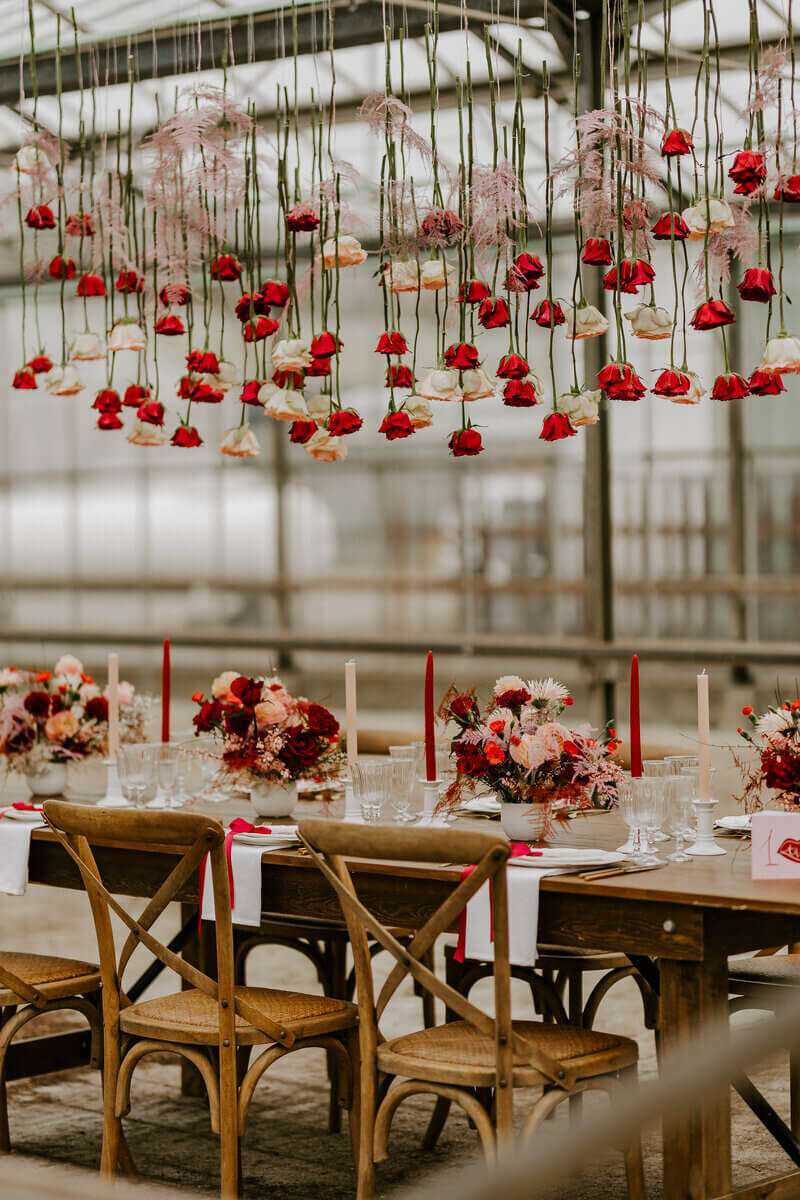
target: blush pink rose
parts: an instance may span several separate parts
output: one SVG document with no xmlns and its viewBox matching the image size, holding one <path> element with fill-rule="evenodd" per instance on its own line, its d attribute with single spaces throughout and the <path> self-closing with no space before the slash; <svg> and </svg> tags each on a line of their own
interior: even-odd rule
<svg viewBox="0 0 800 1200">
<path fill-rule="evenodd" d="M 52 742 L 62 743 L 77 734 L 79 727 L 78 720 L 68 708 L 49 717 L 44 727 L 46 737 Z"/>
</svg>

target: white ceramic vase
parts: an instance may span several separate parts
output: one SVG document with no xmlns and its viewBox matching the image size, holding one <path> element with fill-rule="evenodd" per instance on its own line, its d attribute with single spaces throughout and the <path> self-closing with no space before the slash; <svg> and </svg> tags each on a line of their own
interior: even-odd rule
<svg viewBox="0 0 800 1200">
<path fill-rule="evenodd" d="M 274 784 L 267 781 L 259 781 L 252 784 L 250 790 L 250 800 L 257 814 L 262 817 L 272 818 L 289 816 L 297 803 L 297 791 L 295 782 L 285 785 Z"/>
<path fill-rule="evenodd" d="M 548 836 L 551 817 L 551 803 L 547 801 L 530 804 L 522 803 L 513 803 L 501 801 L 501 824 L 504 831 L 511 841 L 542 841 Z"/>
<path fill-rule="evenodd" d="M 31 795 L 37 798 L 46 798 L 64 795 L 67 785 L 67 765 L 63 763 L 49 763 L 43 769 L 24 773 L 27 786 Z"/>
</svg>

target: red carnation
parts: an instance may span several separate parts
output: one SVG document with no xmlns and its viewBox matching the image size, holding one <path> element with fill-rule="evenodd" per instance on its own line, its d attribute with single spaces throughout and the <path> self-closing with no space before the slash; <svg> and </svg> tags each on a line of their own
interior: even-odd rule
<svg viewBox="0 0 800 1200">
<path fill-rule="evenodd" d="M 55 255 L 51 260 L 48 266 L 48 273 L 51 278 L 55 280 L 68 280 L 74 278 L 76 273 L 76 267 L 74 261 L 70 258 L 65 258 L 59 255 Z"/>
<path fill-rule="evenodd" d="M 685 129 L 675 128 L 664 135 L 661 146 L 661 157 L 670 157 L 690 154 L 694 148 L 692 137 Z"/>
<path fill-rule="evenodd" d="M 666 213 L 660 217 L 651 230 L 652 236 L 657 240 L 671 240 L 682 241 L 689 237 L 689 229 L 686 223 L 680 215 L 676 213 L 672 214 Z"/>
<path fill-rule="evenodd" d="M 735 323 L 735 315 L 725 303 L 720 298 L 702 303 L 696 311 L 690 322 L 691 326 L 698 331 L 710 330 Z"/>
<path fill-rule="evenodd" d="M 444 359 L 447 367 L 461 370 L 477 368 L 479 361 L 478 349 L 472 343 L 454 343 L 445 350 Z"/>
<path fill-rule="evenodd" d="M 46 355 L 41 354 L 36 356 L 26 364 L 28 368 L 36 374 L 45 373 L 51 370 L 53 366 L 52 360 Z"/>
<path fill-rule="evenodd" d="M 669 398 L 688 395 L 692 383 L 686 374 L 670 369 L 666 369 L 661 372 L 652 390 L 654 394 Z"/>
<path fill-rule="evenodd" d="M 353 408 L 346 408 L 332 412 L 327 423 L 327 428 L 330 435 L 337 436 L 353 433 L 361 429 L 363 421 L 360 415 Z"/>
<path fill-rule="evenodd" d="M 13 378 L 12 387 L 17 390 L 37 390 L 37 385 L 35 375 L 33 371 L 27 368 L 24 368 L 16 371 Z"/>
<path fill-rule="evenodd" d="M 800 175 L 794 175 L 785 178 L 777 185 L 774 194 L 774 199 L 783 201 L 789 203 L 800 203 Z"/>
<path fill-rule="evenodd" d="M 243 337 L 245 342 L 249 343 L 261 341 L 276 332 L 279 327 L 279 322 L 273 318 L 265 316 L 261 316 L 252 321 L 248 321 L 243 328 Z"/>
<path fill-rule="evenodd" d="M 408 413 L 402 410 L 397 412 L 390 412 L 386 414 L 379 428 L 379 432 L 384 434 L 388 440 L 393 440 L 405 438 L 414 434 L 415 429 L 410 420 Z"/>
<path fill-rule="evenodd" d="M 560 303 L 545 299 L 537 305 L 530 319 L 541 327 L 548 328 L 560 326 L 566 321 Z"/>
<path fill-rule="evenodd" d="M 545 418 L 540 436 L 540 440 L 552 441 L 559 440 L 576 435 L 577 431 L 566 414 L 554 411 Z M 503 703 L 502 698 L 498 698 L 498 703 Z"/>
<path fill-rule="evenodd" d="M 239 399 L 244 404 L 256 406 L 260 405 L 259 396 L 259 392 L 262 385 L 260 380 L 256 379 L 247 381 L 244 384 Z"/>
<path fill-rule="evenodd" d="M 643 259 L 638 258 L 634 259 L 623 259 L 621 265 L 620 290 L 625 293 L 633 293 L 640 287 L 650 284 L 655 279 L 655 273 L 651 265 Z M 603 287 L 607 290 L 617 290 L 617 267 L 612 267 L 603 277 Z"/>
<path fill-rule="evenodd" d="M 140 274 L 137 270 L 131 269 L 126 270 L 122 269 L 115 284 L 115 289 L 119 292 L 125 294 L 134 294 L 143 291 L 145 286 L 144 276 Z"/>
<path fill-rule="evenodd" d="M 320 218 L 312 204 L 307 201 L 296 205 L 287 212 L 286 217 L 287 228 L 293 232 L 310 232 L 316 230 L 320 223 Z"/>
<path fill-rule="evenodd" d="M 583 251 L 582 262 L 588 265 L 606 266 L 612 263 L 611 247 L 607 239 L 594 237 L 588 238 Z"/>
<path fill-rule="evenodd" d="M 487 284 L 477 279 L 471 279 L 462 283 L 459 289 L 458 299 L 457 303 L 468 303 L 473 304 L 484 300 L 490 298 L 491 292 Z"/>
<path fill-rule="evenodd" d="M 172 314 L 168 314 L 156 320 L 154 330 L 156 334 L 171 336 L 177 336 L 185 334 L 186 330 L 181 318 Z"/>
<path fill-rule="evenodd" d="M 159 292 L 159 298 L 162 304 L 166 306 L 175 305 L 182 306 L 186 304 L 188 300 L 189 294 L 188 288 L 184 284 L 178 283 L 164 285 Z"/>
<path fill-rule="evenodd" d="M 510 379 L 504 386 L 503 392 L 504 404 L 509 407 L 528 407 L 535 406 L 538 402 L 534 385 L 531 381 L 525 381 Z"/>
<path fill-rule="evenodd" d="M 137 410 L 137 419 L 145 423 L 160 426 L 164 425 L 165 410 L 163 404 L 153 399 L 142 404 Z"/>
<path fill-rule="evenodd" d="M 723 401 L 728 401 L 741 398 L 748 395 L 750 390 L 747 380 L 736 373 L 731 373 L 727 375 L 722 374 L 717 377 L 712 388 L 712 399 Z"/>
<path fill-rule="evenodd" d="M 407 352 L 408 348 L 406 340 L 402 333 L 395 331 L 387 331 L 380 336 L 375 352 L 390 355 L 401 355 Z"/>
<path fill-rule="evenodd" d="M 304 375 L 302 371 L 296 371 L 276 369 L 273 373 L 272 380 L 278 387 L 294 390 L 300 390 L 303 385 Z"/>
<path fill-rule="evenodd" d="M 420 227 L 420 234 L 425 242 L 440 245 L 446 245 L 458 239 L 465 232 L 465 226 L 456 213 L 445 209 L 433 209 L 422 221 Z"/>
<path fill-rule="evenodd" d="M 93 403 L 92 408 L 102 413 L 117 413 L 121 411 L 122 406 L 122 402 L 117 391 L 113 389 L 108 388 L 99 390 Z"/>
<path fill-rule="evenodd" d="M 764 156 L 760 153 L 745 150 L 736 154 L 733 163 L 728 172 L 729 176 L 736 183 L 734 194 L 751 195 L 757 191 L 766 180 L 767 172 Z"/>
<path fill-rule="evenodd" d="M 37 230 L 47 230 L 55 228 L 56 224 L 55 217 L 50 207 L 44 203 L 30 208 L 27 213 L 24 219 L 26 225 L 30 228 Z"/>
<path fill-rule="evenodd" d="M 314 358 L 305 372 L 306 377 L 328 377 L 331 373 L 330 358 Z"/>
<path fill-rule="evenodd" d="M 292 423 L 290 430 L 290 441 L 295 444 L 303 445 L 307 443 L 317 430 L 317 425 L 313 420 L 298 420 Z"/>
<path fill-rule="evenodd" d="M 538 288 L 538 280 L 545 274 L 545 269 L 538 256 L 524 251 L 514 259 L 513 264 L 506 277 L 506 284 L 511 291 L 518 292 L 529 292 Z"/>
<path fill-rule="evenodd" d="M 176 430 L 172 436 L 171 441 L 171 445 L 187 448 L 193 448 L 201 446 L 203 442 L 196 428 L 182 423 Z"/>
<path fill-rule="evenodd" d="M 242 273 L 242 268 L 235 256 L 230 254 L 221 254 L 212 259 L 210 271 L 212 278 L 223 282 L 239 281 Z"/>
<path fill-rule="evenodd" d="M 743 300 L 767 303 L 771 297 L 776 294 L 776 291 L 772 274 L 767 268 L 751 268 L 746 270 L 742 279 L 736 288 Z"/>
<path fill-rule="evenodd" d="M 27 712 L 36 718 L 42 720 L 50 715 L 50 697 L 48 693 L 43 691 L 32 691 L 27 694 L 23 701 L 23 705 Z"/>
<path fill-rule="evenodd" d="M 104 281 L 101 276 L 92 273 L 88 273 L 81 276 L 77 285 L 77 295 L 81 297 L 107 297 L 107 292 Z"/>
<path fill-rule="evenodd" d="M 510 315 L 506 301 L 502 297 L 490 296 L 481 301 L 478 312 L 478 322 L 484 328 L 489 329 L 507 326 L 510 320 Z"/>
<path fill-rule="evenodd" d="M 198 372 L 215 374 L 219 372 L 219 362 L 215 353 L 208 351 L 193 350 L 186 355 L 186 365 L 189 370 Z"/>
<path fill-rule="evenodd" d="M 313 357 L 318 358 L 329 358 L 333 356 L 342 349 L 342 344 L 341 339 L 337 339 L 333 333 L 327 331 L 323 331 L 313 337 L 310 346 L 310 351 Z"/>
<path fill-rule="evenodd" d="M 123 428 L 123 423 L 117 413 L 113 412 L 103 412 L 99 417 L 96 426 L 96 428 L 102 431 L 115 431 Z"/>
<path fill-rule="evenodd" d="M 193 402 L 215 404 L 221 403 L 224 397 L 224 392 L 214 388 L 209 384 L 201 382 L 196 382 L 192 388 L 190 393 L 190 397 Z"/>
<path fill-rule="evenodd" d="M 386 374 L 386 382 L 385 386 L 389 387 L 393 386 L 399 388 L 412 388 L 414 384 L 414 376 L 410 367 L 404 364 L 388 364 Z"/>
<path fill-rule="evenodd" d="M 266 304 L 278 307 L 282 307 L 289 301 L 289 288 L 285 283 L 275 280 L 271 280 L 261 285 L 260 290 L 262 296 Z"/>
<path fill-rule="evenodd" d="M 483 450 L 482 440 L 479 432 L 471 428 L 453 432 L 448 442 L 449 447 L 454 457 L 469 456 L 475 456 Z"/>
<path fill-rule="evenodd" d="M 781 392 L 787 390 L 779 373 L 758 369 L 753 372 L 748 382 L 749 391 L 753 395 L 777 395 Z"/>
<path fill-rule="evenodd" d="M 138 384 L 131 384 L 126 388 L 122 402 L 124 407 L 134 407 L 138 408 L 144 401 L 149 399 L 151 394 L 149 388 Z"/>
<path fill-rule="evenodd" d="M 511 380 L 522 380 L 529 372 L 529 367 L 527 362 L 520 356 L 512 353 L 502 357 L 499 363 L 496 374 L 500 378 Z"/>
<path fill-rule="evenodd" d="M 102 696 L 91 697 L 86 703 L 84 711 L 87 718 L 99 722 L 104 722 L 108 720 L 109 711 L 108 700 Z"/>
<path fill-rule="evenodd" d="M 81 237 L 92 237 L 95 233 L 95 227 L 91 215 L 87 213 L 75 213 L 68 216 L 65 225 L 65 233 L 70 236 Z"/>
</svg>

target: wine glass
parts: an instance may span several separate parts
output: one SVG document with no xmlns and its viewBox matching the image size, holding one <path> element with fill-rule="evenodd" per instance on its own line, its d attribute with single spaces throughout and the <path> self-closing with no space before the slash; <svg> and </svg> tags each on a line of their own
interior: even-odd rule
<svg viewBox="0 0 800 1200">
<path fill-rule="evenodd" d="M 645 777 L 657 779 L 664 779 L 673 775 L 674 771 L 671 763 L 666 758 L 662 759 L 647 759 L 643 761 L 643 773 Z M 660 826 L 648 832 L 648 838 L 651 843 L 669 841 L 669 835 L 663 832 Z M 658 788 L 656 788 L 655 796 L 658 796 Z"/>
<path fill-rule="evenodd" d="M 667 856 L 670 861 L 680 862 L 691 861 L 691 857 L 684 850 L 685 839 L 692 835 L 692 793 L 690 777 L 683 775 L 672 775 L 666 782 L 668 814 L 668 823 L 675 836 L 676 844 L 674 852 Z"/>
<path fill-rule="evenodd" d="M 219 744 L 213 736 L 199 736 L 194 739 L 189 747 L 192 761 L 199 773 L 200 779 L 200 788 L 197 798 L 210 803 L 222 803 L 226 800 L 226 796 L 222 790 L 212 787 L 220 769 L 220 757 Z"/>
<path fill-rule="evenodd" d="M 390 796 L 396 822 L 402 824 L 412 823 L 414 819 L 410 811 L 411 796 L 416 770 L 416 752 L 413 746 L 390 746 L 391 784 Z"/>
<path fill-rule="evenodd" d="M 641 787 L 635 789 L 635 802 L 638 806 L 641 826 L 644 831 L 646 840 L 645 859 L 641 865 L 653 866 L 662 865 L 667 861 L 656 854 L 654 848 L 658 839 L 657 835 L 666 815 L 666 775 L 642 777 Z M 668 839 L 665 834 L 661 840 Z"/>
<path fill-rule="evenodd" d="M 360 757 L 351 764 L 353 786 L 355 797 L 360 805 L 362 817 L 366 824 L 379 824 L 383 805 L 391 789 L 393 766 L 391 758 L 376 757 Z"/>
<path fill-rule="evenodd" d="M 157 782 L 160 794 L 150 803 L 149 807 L 156 808 L 170 808 L 177 779 L 180 747 L 175 741 L 158 745 L 155 752 Z"/>
<path fill-rule="evenodd" d="M 631 856 L 633 862 L 639 862 L 643 857 L 642 842 L 642 830 L 640 822 L 640 815 L 636 808 L 634 801 L 634 787 L 640 781 L 627 774 L 619 782 L 617 790 L 618 801 L 617 805 L 619 813 L 628 828 L 628 837 L 624 843 L 617 848 L 618 852 Z"/>
<path fill-rule="evenodd" d="M 121 789 L 124 797 L 135 807 L 142 808 L 154 799 L 156 794 L 155 745 L 151 743 L 124 743 L 119 746 L 117 756 L 117 766 Z"/>
</svg>

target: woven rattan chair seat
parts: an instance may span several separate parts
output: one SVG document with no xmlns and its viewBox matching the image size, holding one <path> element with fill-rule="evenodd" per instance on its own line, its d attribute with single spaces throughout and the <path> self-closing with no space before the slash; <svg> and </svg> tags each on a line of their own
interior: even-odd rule
<svg viewBox="0 0 800 1200">
<path fill-rule="evenodd" d="M 15 975 L 48 999 L 57 999 L 85 995 L 99 990 L 101 982 L 98 966 L 83 961 L 52 956 L 10 951 L 0 951 L 0 966 Z M 18 1005 L 20 1000 L 11 989 L 0 987 L 0 1005 Z"/>
<path fill-rule="evenodd" d="M 493 1040 L 464 1021 L 456 1021 L 393 1039 L 378 1048 L 378 1068 L 388 1074 L 423 1080 L 460 1083 L 467 1086 L 488 1087 L 495 1083 L 495 1045 Z M 635 1042 L 627 1038 L 571 1026 L 543 1024 L 538 1022 L 514 1021 L 513 1030 L 530 1046 L 576 1069 L 580 1078 L 590 1078 L 634 1065 L 638 1058 L 638 1048 Z M 547 1082 L 540 1073 L 515 1054 L 513 1082 L 515 1086 L 527 1086 Z"/>
<path fill-rule="evenodd" d="M 214 1045 L 219 1041 L 218 1008 L 215 999 L 196 989 L 189 990 L 137 1003 L 123 1010 L 120 1017 L 121 1030 L 127 1034 L 159 1040 L 190 1044 Z M 236 987 L 235 993 L 260 1011 L 267 1018 L 289 1029 L 299 1038 L 321 1036 L 353 1027 L 357 1024 L 357 1007 L 349 1002 L 322 996 L 256 987 Z M 267 1044 L 273 1039 L 237 1015 L 236 1022 L 237 1041 L 243 1045 Z"/>
<path fill-rule="evenodd" d="M 783 988 L 800 987 L 800 954 L 778 954 L 774 955 L 755 956 L 740 960 L 734 960 L 729 963 L 729 980 L 730 990 L 736 992 L 736 982 L 744 984 L 770 985 Z"/>
</svg>

